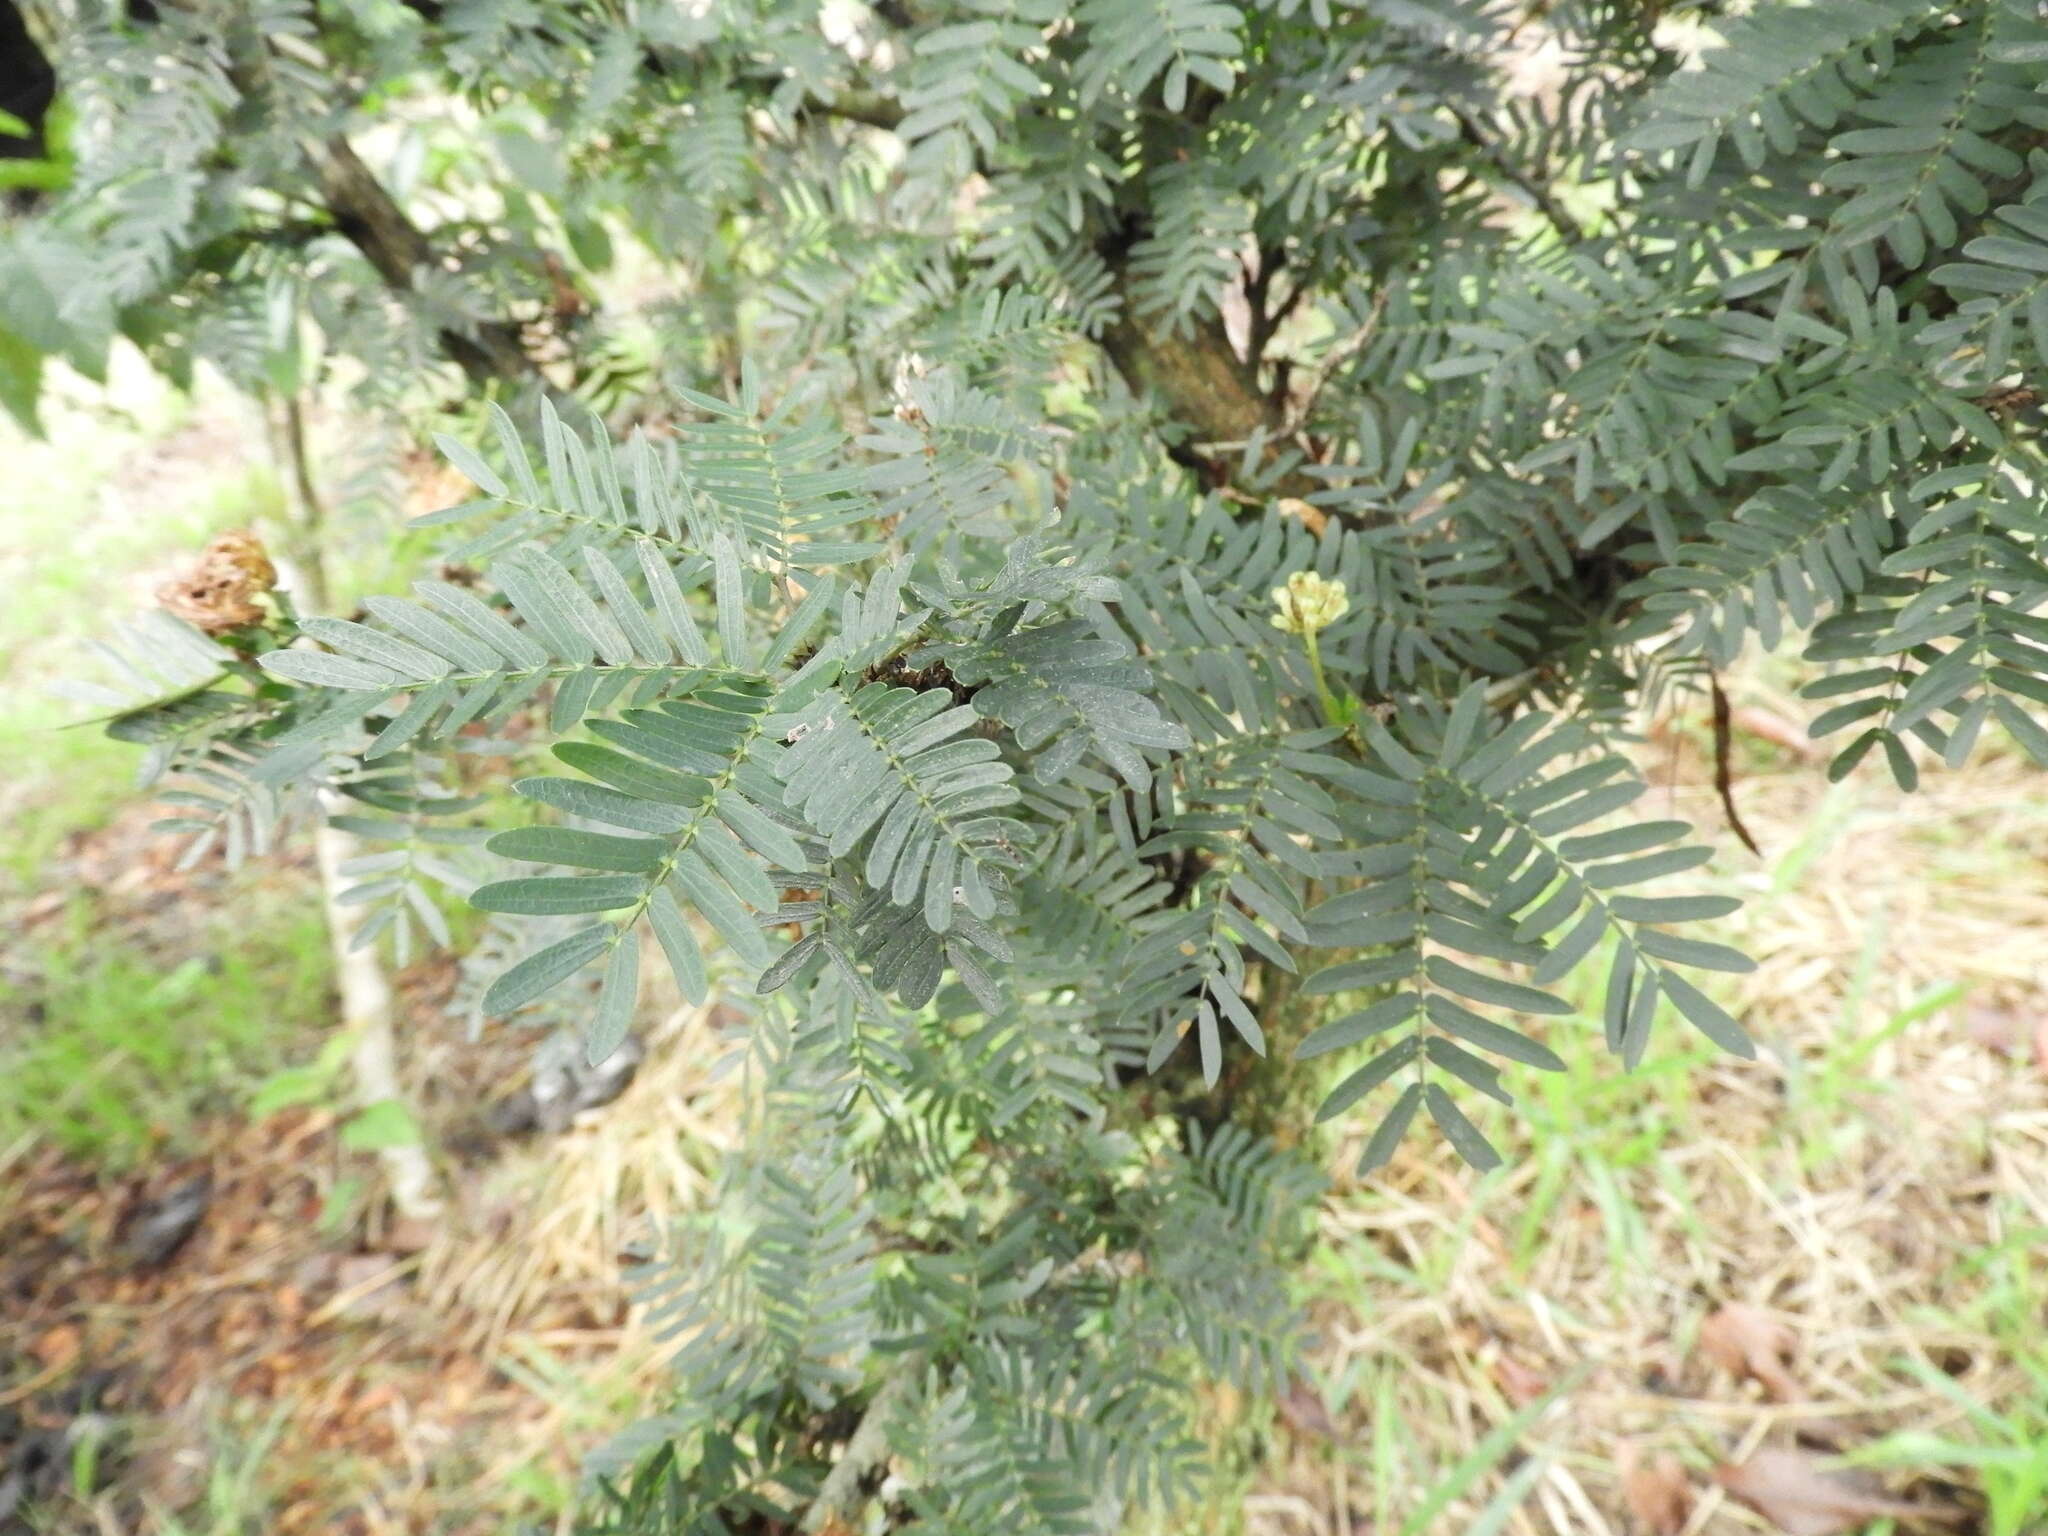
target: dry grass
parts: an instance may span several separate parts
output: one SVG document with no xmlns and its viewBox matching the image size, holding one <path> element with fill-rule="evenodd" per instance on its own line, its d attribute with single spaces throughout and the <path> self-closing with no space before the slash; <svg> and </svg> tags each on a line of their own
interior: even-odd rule
<svg viewBox="0 0 2048 1536">
<path fill-rule="evenodd" d="M 1847 1450 L 1891 1429 L 1950 1430 L 1962 1410 L 1901 1370 L 1919 1358 L 1992 1407 L 2048 1410 L 2015 1353 L 2048 1322 L 2048 1078 L 2024 1037 L 2008 1058 L 1965 1027 L 1970 1008 L 2006 1009 L 2029 1030 L 2048 1005 L 2048 807 L 2037 771 L 2008 756 L 1927 778 L 1911 798 L 1867 774 L 1836 788 L 1806 762 L 1748 771 L 1738 793 L 1762 861 L 1723 835 L 1722 883 L 1749 899 L 1734 938 L 1762 963 L 1730 996 L 1762 1048 L 1755 1064 L 1710 1056 L 1670 1020 L 1637 1077 L 1562 1041 L 1598 1026 L 1569 1019 L 1549 1039 L 1574 1062 L 1565 1082 L 1520 1084 L 1533 1097 L 1513 1168 L 1480 1185 L 1421 1138 L 1371 1187 L 1341 1186 L 1325 1211 L 1315 1310 L 1322 1338 L 1310 1372 L 1338 1421 L 1334 1440 L 1282 1432 L 1242 1505 L 1247 1529 L 1268 1534 L 1377 1532 L 1529 1396 L 1584 1370 L 1520 1446 L 1551 1464 L 1507 1529 L 1522 1536 L 1616 1536 L 1634 1529 L 1620 1485 L 1623 1447 L 1676 1452 L 1698 1491 L 1685 1533 L 1776 1529 L 1708 1489 L 1707 1466 L 1795 1437 Z M 1764 1306 L 1796 1339 L 1794 1401 L 1775 1402 L 1706 1362 L 1694 1345 L 1702 1319 L 1728 1301 Z M 1669 730 L 1647 752 L 1657 809 L 1714 829 L 1724 822 L 1695 739 Z"/>
<path fill-rule="evenodd" d="M 503 1510 L 551 1510 L 565 1530 L 582 1457 L 597 1442 L 643 1413 L 665 1390 L 665 1353 L 628 1307 L 627 1251 L 700 1205 L 713 1186 L 715 1162 L 739 1136 L 741 1085 L 718 1072 L 724 1009 L 696 1009 L 650 997 L 661 1021 L 647 1030 L 648 1057 L 622 1097 L 563 1133 L 493 1146 L 488 1160 L 456 1178 L 451 1218 L 428 1236 L 407 1302 L 411 1327 L 437 1330 L 456 1351 L 485 1364 L 494 1380 L 522 1389 L 486 1441 L 468 1446 L 477 1483 L 506 1490 Z M 473 1068 L 478 1047 L 442 1018 L 423 1031 L 409 1065 L 425 1100 L 448 1096 Z M 366 1536 L 444 1529 L 448 1501 L 441 1468 L 426 1467 L 379 1518 L 361 1526 Z"/>
<path fill-rule="evenodd" d="M 677 1006 L 647 1033 L 648 1056 L 624 1096 L 562 1135 L 506 1146 L 458 1192 L 460 1216 L 437 1234 L 425 1254 L 420 1290 L 430 1304 L 465 1316 L 479 1347 L 489 1347 L 549 1298 L 584 1292 L 602 1306 L 620 1295 L 620 1259 L 630 1245 L 666 1228 L 710 1192 L 712 1163 L 737 1140 L 740 1089 L 714 1071 L 726 1048 L 714 1037 L 720 1010 Z M 462 1081 L 461 1053 L 475 1048 L 456 1038 L 439 1039 L 413 1066 L 420 1075 L 445 1085 Z"/>
</svg>

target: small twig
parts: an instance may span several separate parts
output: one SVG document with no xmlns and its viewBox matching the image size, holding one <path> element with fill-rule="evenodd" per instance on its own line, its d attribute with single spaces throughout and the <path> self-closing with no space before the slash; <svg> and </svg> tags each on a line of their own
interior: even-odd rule
<svg viewBox="0 0 2048 1536">
<path fill-rule="evenodd" d="M 1256 362 L 1272 332 L 1266 299 L 1279 257 L 1268 248 L 1260 246 L 1256 263 L 1240 262 L 1245 269 L 1244 288 L 1250 315 L 1247 357 Z"/>
<path fill-rule="evenodd" d="M 35 1393 L 61 1377 L 77 1360 L 74 1356 L 60 1358 L 5 1392 L 0 1392 L 0 1407 L 8 1407 L 32 1397 Z"/>
<path fill-rule="evenodd" d="M 332 598 L 326 559 L 326 507 L 315 480 L 300 392 L 295 388 L 284 393 L 282 443 L 293 509 L 293 530 L 306 586 L 306 607 L 315 613 L 329 612 Z"/>
<path fill-rule="evenodd" d="M 835 93 L 807 95 L 798 110 L 802 113 L 817 113 L 888 131 L 896 130 L 905 115 L 903 107 L 892 97 L 877 91 L 847 90 Z"/>
<path fill-rule="evenodd" d="M 1299 434 L 1310 416 L 1321 392 L 1337 369 L 1365 347 L 1377 330 L 1391 291 L 1383 286 L 1376 291 L 1364 321 L 1349 334 L 1331 346 L 1319 360 L 1309 379 L 1308 386 L 1292 404 L 1280 423 L 1267 437 L 1268 442 L 1282 442 Z M 1194 445 L 1202 453 L 1242 452 L 1249 445 L 1250 438 L 1205 442 Z"/>
<path fill-rule="evenodd" d="M 308 140 L 303 151 L 315 170 L 321 197 L 341 234 L 359 250 L 393 291 L 410 292 L 415 288 L 419 271 L 437 269 L 436 255 L 428 240 L 365 164 L 345 136 L 337 132 L 322 140 Z M 439 333 L 440 348 L 481 388 L 495 383 L 520 384 L 531 378 L 546 383 L 538 365 L 525 351 L 518 326 L 510 321 L 480 323 L 472 334 L 444 327 Z"/>
<path fill-rule="evenodd" d="M 1734 802 L 1733 792 L 1731 707 L 1717 673 L 1709 670 L 1711 696 L 1715 787 L 1731 829 L 1752 853 L 1761 857 L 1761 849 L 1744 824 Z"/>
<path fill-rule="evenodd" d="M 1378 329 L 1391 292 L 1387 286 L 1381 285 L 1375 292 L 1364 321 L 1348 335 L 1326 351 L 1311 374 L 1307 388 L 1290 408 L 1276 435 L 1283 439 L 1294 436 L 1305 424 L 1321 392 L 1334 372 L 1364 348 Z"/>
<path fill-rule="evenodd" d="M 338 1292 L 307 1318 L 303 1326 L 309 1331 L 341 1316 L 352 1306 L 398 1278 L 409 1269 L 418 1267 L 417 1256 L 395 1261 L 361 1281 Z"/>
<path fill-rule="evenodd" d="M 1569 243 L 1577 243 L 1586 237 L 1587 231 L 1555 198 L 1548 189 L 1535 181 L 1508 160 L 1497 143 L 1483 132 L 1478 122 L 1462 108 L 1453 106 L 1464 139 L 1481 153 L 1499 174 L 1523 193 Z"/>
<path fill-rule="evenodd" d="M 1297 279 L 1290 287 L 1285 297 L 1270 306 L 1259 344 L 1253 350 L 1252 355 L 1255 361 L 1263 357 L 1265 346 L 1313 290 L 1308 282 Z M 1276 361 L 1276 369 L 1284 364 L 1284 358 Z"/>
</svg>

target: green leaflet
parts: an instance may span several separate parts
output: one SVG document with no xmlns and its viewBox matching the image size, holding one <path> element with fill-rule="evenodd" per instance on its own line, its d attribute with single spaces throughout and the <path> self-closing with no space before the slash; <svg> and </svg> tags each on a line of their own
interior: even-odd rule
<svg viewBox="0 0 2048 1536">
<path fill-rule="evenodd" d="M 1004 873 L 1015 866 L 1027 833 L 1022 823 L 1004 813 L 1019 800 L 1011 771 L 992 742 L 960 736 L 974 725 L 974 711 L 953 707 L 943 690 L 917 691 L 871 683 L 806 715 L 777 770 L 793 809 L 799 810 L 837 858 L 865 847 L 865 880 L 900 905 L 922 907 L 928 928 L 943 934 L 952 924 L 957 906 L 982 919 L 992 915 Z"/>
<path fill-rule="evenodd" d="M 943 661 L 959 683 L 976 686 L 974 708 L 982 715 L 1003 721 L 1015 734 L 1020 748 L 1032 754 L 1034 776 L 1047 783 L 1058 783 L 1088 754 L 1101 759 L 1136 791 L 1147 789 L 1152 772 L 1145 754 L 1181 750 L 1192 744 L 1185 728 L 1165 718 L 1145 694 L 1152 685 L 1148 671 L 1123 644 L 1105 640 L 1077 620 L 1011 632 L 991 643 L 934 647 L 919 656 Z"/>
<path fill-rule="evenodd" d="M 757 797 L 775 805 L 774 748 L 763 732 L 774 699 L 759 685 L 729 680 L 707 682 L 653 710 L 628 710 L 617 722 L 599 722 L 619 747 L 563 742 L 556 755 L 604 782 L 542 777 L 520 780 L 513 787 L 528 800 L 644 835 L 624 836 L 569 827 L 539 826 L 501 832 L 490 840 L 490 851 L 517 860 L 623 873 L 587 876 L 523 878 L 483 885 L 470 898 L 484 910 L 524 913 L 611 911 L 625 913 L 597 946 L 559 944 L 546 964 L 525 961 L 492 987 L 486 1006 L 528 1003 L 607 949 L 612 957 L 585 1045 L 594 1062 L 614 1050 L 628 1027 L 638 970 L 619 953 L 637 949 L 636 928 L 644 920 L 651 926 L 685 997 L 702 999 L 709 975 L 688 914 L 706 923 L 744 964 L 758 970 L 771 956 L 753 914 L 773 908 L 778 895 L 757 860 L 802 851 Z M 669 765 L 680 762 L 701 772 L 687 773 Z"/>
<path fill-rule="evenodd" d="M 582 575 L 541 550 L 529 548 L 504 558 L 493 569 L 507 606 L 501 611 L 460 587 L 434 581 L 414 584 L 418 601 L 374 596 L 365 605 L 382 626 L 315 618 L 300 625 L 304 636 L 331 646 L 336 654 L 296 649 L 269 652 L 259 659 L 267 673 L 292 682 L 361 696 L 335 702 L 356 719 L 387 708 L 392 695 L 416 688 L 379 743 L 378 756 L 435 727 L 449 736 L 468 723 L 501 721 L 547 686 L 554 690 L 549 725 L 559 733 L 620 697 L 641 698 L 690 689 L 702 676 L 707 653 L 674 572 L 658 559 L 640 558 L 635 569 L 650 599 L 637 597 L 610 558 L 587 551 Z"/>
<path fill-rule="evenodd" d="M 608 927 L 598 924 L 556 942 L 518 962 L 495 981 L 486 996 L 485 1005 L 492 1013 L 511 1013 L 567 979 L 608 947 L 613 935 Z"/>
<path fill-rule="evenodd" d="M 1705 849 L 1669 845 L 1688 829 L 1675 822 L 1630 823 L 1590 830 L 1638 797 L 1640 787 L 1616 758 L 1595 758 L 1552 772 L 1572 731 L 1527 714 L 1496 737 L 1483 722 L 1476 686 L 1440 717 L 1413 720 L 1406 742 L 1376 723 L 1365 731 L 1378 766 L 1418 786 L 1413 798 L 1380 795 L 1371 776 L 1359 782 L 1367 794 L 1338 810 L 1352 847 L 1344 860 L 1365 875 L 1357 889 L 1330 897 L 1306 914 L 1309 932 L 1320 946 L 1383 951 L 1371 959 L 1341 959 L 1307 978 L 1302 991 L 1311 996 L 1391 986 L 1392 995 L 1316 1027 L 1298 1053 L 1316 1057 L 1410 1025 L 1413 1030 L 1337 1083 L 1318 1113 L 1327 1120 L 1361 1102 L 1400 1066 L 1421 1057 L 1423 1096 L 1403 1095 L 1388 1112 L 1406 1126 L 1419 1102 L 1458 1152 L 1479 1167 L 1499 1159 L 1430 1069 L 1504 1103 L 1511 1098 L 1489 1056 L 1540 1070 L 1560 1071 L 1565 1064 L 1547 1044 L 1498 1016 L 1569 1016 L 1573 1008 L 1546 989 L 1603 943 L 1614 947 L 1608 1041 L 1632 1060 L 1640 1057 L 1659 997 L 1669 998 L 1686 1018 L 1727 1048 L 1748 1051 L 1739 1025 L 1671 966 L 1742 970 L 1748 963 L 1730 948 L 1643 926 L 1725 916 L 1726 899 L 1617 894 L 1700 866 Z M 1385 1118 L 1371 1137 L 1373 1167 L 1392 1154 Z M 1528 983 L 1478 967 L 1469 960 L 1529 966 Z"/>
</svg>

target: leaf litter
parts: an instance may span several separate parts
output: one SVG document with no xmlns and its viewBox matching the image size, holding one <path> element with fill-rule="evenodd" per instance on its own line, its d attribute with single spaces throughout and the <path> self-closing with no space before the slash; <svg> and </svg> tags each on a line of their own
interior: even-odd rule
<svg viewBox="0 0 2048 1536">
<path fill-rule="evenodd" d="M 1729 1495 L 1763 1516 L 1788 1536 L 1844 1536 L 1881 1517 L 1913 1522 L 1953 1523 L 1963 1518 L 1963 1510 L 1888 1497 L 1864 1474 L 1830 1470 L 1829 1459 L 1797 1448 L 1762 1447 L 1740 1463 L 1723 1463 L 1714 1469 L 1713 1478 Z"/>
</svg>

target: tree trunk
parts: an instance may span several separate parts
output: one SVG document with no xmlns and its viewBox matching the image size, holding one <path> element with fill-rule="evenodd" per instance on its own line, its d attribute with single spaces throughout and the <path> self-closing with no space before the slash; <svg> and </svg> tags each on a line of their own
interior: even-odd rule
<svg viewBox="0 0 2048 1536">
<path fill-rule="evenodd" d="M 1217 317 L 1196 325 L 1189 334 L 1177 334 L 1163 323 L 1153 324 L 1133 317 L 1128 303 L 1102 339 L 1112 361 L 1133 389 L 1153 392 L 1176 420 L 1191 429 L 1194 443 L 1242 442 L 1261 426 L 1272 429 L 1280 417 L 1260 392 L 1253 368 L 1238 357 Z"/>
<path fill-rule="evenodd" d="M 57 85 L 55 71 L 29 27 L 16 0 L 0 0 L 0 110 L 20 119 L 29 129 L 27 138 L 0 132 L 0 159 L 43 159 L 48 151 L 44 128 Z"/>
<path fill-rule="evenodd" d="M 433 248 L 341 134 L 307 148 L 320 180 L 323 198 L 338 227 L 395 290 L 412 290 L 416 271 L 434 264 Z M 441 346 L 477 385 L 524 382 L 541 376 L 520 342 L 517 327 L 508 322 L 480 324 L 473 335 L 450 329 L 440 332 Z"/>
<path fill-rule="evenodd" d="M 281 420 L 272 424 L 275 454 L 284 473 L 291 541 L 300 571 L 301 611 L 324 615 L 332 612 L 332 590 L 328 574 L 326 508 L 314 478 L 301 394 L 295 389 L 283 394 Z"/>
<path fill-rule="evenodd" d="M 1255 363 L 1241 359 L 1227 336 L 1221 317 L 1212 316 L 1184 333 L 1134 317 L 1127 295 L 1123 309 L 1101 338 L 1111 362 L 1134 391 L 1152 393 L 1175 422 L 1189 429 L 1187 438 L 1168 445 L 1168 455 L 1200 476 L 1206 489 L 1228 485 L 1243 445 L 1261 428 L 1269 435 L 1263 456 L 1269 460 L 1288 447 L 1285 404 L 1260 389 Z M 1324 487 L 1321 481 L 1292 470 L 1264 489 L 1267 495 L 1302 498 Z"/>
<path fill-rule="evenodd" d="M 316 848 L 341 1009 L 341 1027 L 357 1037 L 352 1060 L 358 1104 L 363 1108 L 385 1101 L 404 1101 L 397 1073 L 392 991 L 373 944 L 354 945 L 362 924 L 362 908 L 339 901 L 350 882 L 342 867 L 361 852 L 358 838 L 333 826 L 322 826 L 316 835 Z M 401 1217 L 432 1221 L 444 1209 L 436 1174 L 423 1146 L 417 1143 L 380 1149 L 394 1207 Z"/>
<path fill-rule="evenodd" d="M 358 837 L 324 822 L 315 834 L 315 851 L 339 1004 L 339 1028 L 356 1038 L 351 1061 L 356 1104 L 363 1109 L 385 1101 L 405 1102 L 398 1073 L 392 990 L 373 943 L 357 946 L 365 909 L 340 900 L 353 882 L 344 867 L 363 852 Z M 292 500 L 291 554 L 278 561 L 283 582 L 301 612 L 324 613 L 329 604 L 323 504 L 313 478 L 299 399 L 290 395 L 280 423 L 264 401 L 264 419 Z M 443 1212 L 440 1183 L 423 1144 L 414 1144 L 379 1149 L 395 1211 L 403 1218 L 434 1220 Z M 347 802 L 330 790 L 321 795 L 322 817 L 344 810 Z"/>
</svg>

